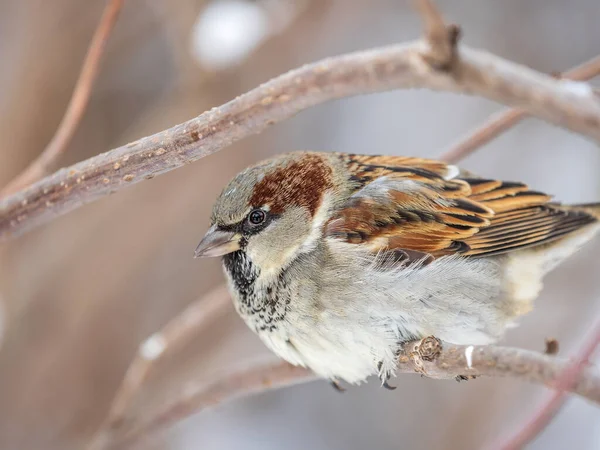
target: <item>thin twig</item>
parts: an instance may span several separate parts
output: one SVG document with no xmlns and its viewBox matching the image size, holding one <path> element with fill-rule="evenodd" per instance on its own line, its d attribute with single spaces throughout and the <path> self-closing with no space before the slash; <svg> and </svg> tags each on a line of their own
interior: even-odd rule
<svg viewBox="0 0 600 450">
<path fill-rule="evenodd" d="M 221 286 L 192 304 L 165 325 L 160 332 L 154 334 L 141 344 L 138 352 L 129 367 L 111 405 L 107 418 L 95 434 L 89 447 L 91 449 L 102 449 L 110 441 L 114 430 L 122 427 L 128 411 L 151 371 L 168 350 L 172 352 L 189 342 L 190 338 L 211 323 L 226 313 L 231 304 L 226 287 Z"/>
<path fill-rule="evenodd" d="M 450 148 L 441 154 L 440 159 L 451 163 L 455 163 L 469 155 L 518 123 L 523 119 L 530 115 L 522 109 L 515 108 L 504 111 L 492 116 L 491 118 L 475 130 L 471 131 L 457 142 L 449 147 Z M 600 75 L 600 57 L 596 57 L 568 71 L 561 75 L 562 78 L 577 81 L 585 81 Z"/>
<path fill-rule="evenodd" d="M 16 236 L 56 217 L 142 180 L 169 171 L 213 153 L 245 137 L 262 131 L 270 125 L 286 119 L 307 108 L 333 99 L 394 89 L 418 87 L 477 95 L 509 105 L 521 107 L 529 113 L 552 123 L 579 132 L 600 142 L 600 102 L 586 84 L 574 87 L 564 82 L 486 53 L 462 47 L 451 71 L 437 69 L 426 63 L 426 44 L 418 42 L 333 57 L 289 72 L 225 104 L 184 123 L 61 170 L 26 189 L 0 201 L 0 241 Z"/>
<path fill-rule="evenodd" d="M 138 352 L 126 373 L 123 381 L 113 401 L 106 421 L 99 430 L 98 435 L 104 434 L 122 423 L 128 408 L 146 380 L 151 370 L 167 350 L 172 351 L 188 342 L 190 337 L 213 322 L 226 313 L 231 304 L 228 296 L 226 287 L 222 286 L 193 303 L 168 323 L 159 333 L 155 333 L 142 343 Z"/>
<path fill-rule="evenodd" d="M 109 0 L 90 44 L 71 98 L 66 111 L 53 137 L 42 153 L 0 191 L 0 197 L 6 196 L 26 187 L 48 174 L 60 157 L 66 150 L 80 122 L 87 107 L 93 86 L 99 72 L 101 58 L 106 48 L 108 39 L 114 27 L 123 4 L 123 0 Z"/>
<path fill-rule="evenodd" d="M 226 373 L 213 377 L 216 381 L 208 384 L 188 385 L 181 393 L 148 417 L 129 417 L 121 423 L 128 425 L 118 428 L 113 428 L 110 434 L 98 435 L 94 449 L 109 448 L 117 443 L 130 443 L 163 429 L 192 414 L 238 397 L 310 381 L 316 377 L 310 371 L 281 362 L 254 363 L 243 369 L 234 368 Z M 434 379 L 454 379 L 458 376 L 499 376 L 510 377 L 551 386 L 557 376 L 570 362 L 527 350 L 492 346 L 462 346 L 443 343 L 434 353 L 430 353 L 432 338 L 405 345 L 408 350 L 400 355 L 397 373 L 419 373 Z M 570 390 L 600 404 L 600 373 L 595 368 L 585 367 L 578 382 L 570 386 Z"/>
<path fill-rule="evenodd" d="M 566 400 L 568 391 L 572 390 L 580 379 L 582 372 L 587 368 L 590 359 L 596 349 L 600 344 L 600 320 L 592 332 L 579 351 L 572 363 L 569 363 L 565 369 L 559 373 L 557 378 L 549 384 L 556 390 L 520 429 L 516 434 L 506 441 L 506 443 L 499 445 L 496 448 L 503 450 L 517 450 L 521 449 L 528 443 L 534 439 L 550 422 L 556 415 Z"/>
<path fill-rule="evenodd" d="M 165 406 L 156 414 L 141 422 L 131 421 L 127 428 L 114 427 L 96 435 L 88 450 L 98 450 L 111 448 L 117 444 L 131 444 L 137 440 L 167 427 L 186 417 L 198 412 L 206 407 L 215 406 L 226 401 L 271 389 L 281 388 L 309 381 L 317 377 L 308 370 L 301 367 L 296 367 L 281 361 L 275 361 L 271 360 L 267 362 L 253 362 L 244 367 L 238 367 L 224 376 L 217 375 L 211 378 L 215 381 L 206 385 L 186 386 L 186 391 Z"/>
</svg>

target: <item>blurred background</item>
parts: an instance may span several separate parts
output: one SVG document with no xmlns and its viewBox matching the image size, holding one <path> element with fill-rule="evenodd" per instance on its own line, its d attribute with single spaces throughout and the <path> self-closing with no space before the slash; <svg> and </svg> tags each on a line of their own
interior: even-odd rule
<svg viewBox="0 0 600 450">
<path fill-rule="evenodd" d="M 320 106 L 202 160 L 79 209 L 0 247 L 0 449 L 81 449 L 100 424 L 140 342 L 224 280 L 217 260 L 192 260 L 193 250 L 207 228 L 211 204 L 227 180 L 248 164 L 284 150 L 311 149 L 433 157 L 501 107 L 483 99 L 423 91 L 404 91 L 347 99 Z M 127 0 L 108 46 L 87 112 L 60 166 L 65 166 L 191 118 L 238 95 L 287 70 L 326 56 L 418 38 L 421 25 L 408 0 L 176 0 Z M 379 388 L 376 380 L 338 395 L 326 382 L 313 382 L 234 401 L 201 412 L 138 444 L 136 448 L 189 450 L 197 448 L 242 449 L 477 449 L 513 431 L 548 393 L 544 388 L 508 379 L 479 379 L 461 384 L 402 375 L 393 393 Z M 0 185 L 4 185 L 43 150 L 60 121 L 105 2 L 68 0 L 0 0 Z M 464 42 L 545 72 L 562 71 L 600 53 L 600 3 L 596 0 L 447 0 L 438 2 L 448 19 L 463 26 Z M 583 138 L 530 118 L 461 163 L 463 167 L 489 177 L 523 181 L 566 202 L 600 201 L 600 148 Z M 549 276 L 536 308 L 507 337 L 504 344 L 542 350 L 545 337 L 558 338 L 563 357 L 580 342 L 600 311 L 600 285 L 598 278 L 599 238 Z M 255 359 L 272 357 L 230 309 L 155 370 L 132 407 L 132 414 L 148 414 L 162 401 L 191 381 L 210 380 L 227 369 Z M 600 449 L 600 409 L 573 397 L 530 449 Z"/>
</svg>

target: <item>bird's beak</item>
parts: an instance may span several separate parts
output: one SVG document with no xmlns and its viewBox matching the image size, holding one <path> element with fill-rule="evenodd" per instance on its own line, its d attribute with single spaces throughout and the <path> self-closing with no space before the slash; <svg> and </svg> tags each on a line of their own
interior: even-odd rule
<svg viewBox="0 0 600 450">
<path fill-rule="evenodd" d="M 240 249 L 239 241 L 240 239 L 240 235 L 234 232 L 218 230 L 214 225 L 207 232 L 195 250 L 194 258 L 205 257 L 214 257 L 223 255 L 234 252 Z"/>
</svg>

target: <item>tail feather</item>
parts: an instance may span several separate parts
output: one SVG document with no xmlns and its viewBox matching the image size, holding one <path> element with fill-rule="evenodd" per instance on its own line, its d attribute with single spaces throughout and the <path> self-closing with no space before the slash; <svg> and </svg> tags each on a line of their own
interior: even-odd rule
<svg viewBox="0 0 600 450">
<path fill-rule="evenodd" d="M 545 259 L 544 272 L 550 271 L 560 263 L 578 250 L 586 243 L 592 239 L 600 230 L 600 203 L 591 203 L 585 204 L 561 205 L 561 208 L 579 214 L 584 213 L 596 219 L 591 221 L 576 231 L 568 234 L 560 239 L 544 248 Z"/>
<path fill-rule="evenodd" d="M 565 208 L 571 210 L 578 211 L 582 211 L 594 217 L 600 221 L 600 203 L 590 203 L 586 204 L 582 204 L 566 205 Z"/>
<path fill-rule="evenodd" d="M 578 214 L 586 213 L 597 220 L 587 220 L 580 228 L 544 245 L 529 248 L 523 250 L 509 258 L 505 269 L 507 290 L 510 294 L 510 300 L 507 304 L 507 311 L 509 316 L 514 317 L 528 312 L 532 307 L 534 301 L 542 287 L 543 276 L 556 267 L 592 239 L 600 230 L 600 202 L 592 204 L 564 205 L 556 205 L 558 208 Z"/>
</svg>

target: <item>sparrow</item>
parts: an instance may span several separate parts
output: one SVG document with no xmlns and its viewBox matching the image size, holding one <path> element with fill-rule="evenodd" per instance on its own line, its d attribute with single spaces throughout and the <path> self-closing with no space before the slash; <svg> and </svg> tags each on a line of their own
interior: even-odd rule
<svg viewBox="0 0 600 450">
<path fill-rule="evenodd" d="M 276 355 L 294 365 L 304 366 L 336 385 L 340 380 L 357 385 L 372 375 L 379 376 L 383 385 L 395 372 L 397 356 L 404 343 L 429 336 L 459 345 L 486 345 L 498 341 L 519 316 L 529 312 L 542 287 L 543 276 L 576 251 L 600 229 L 600 204 L 567 205 L 551 202 L 551 196 L 530 189 L 524 184 L 480 177 L 443 162 L 413 157 L 368 155 L 300 151 L 276 156 L 243 170 L 224 189 L 214 204 L 210 228 L 196 249 L 195 257 L 221 257 L 235 308 L 244 321 Z"/>
</svg>

